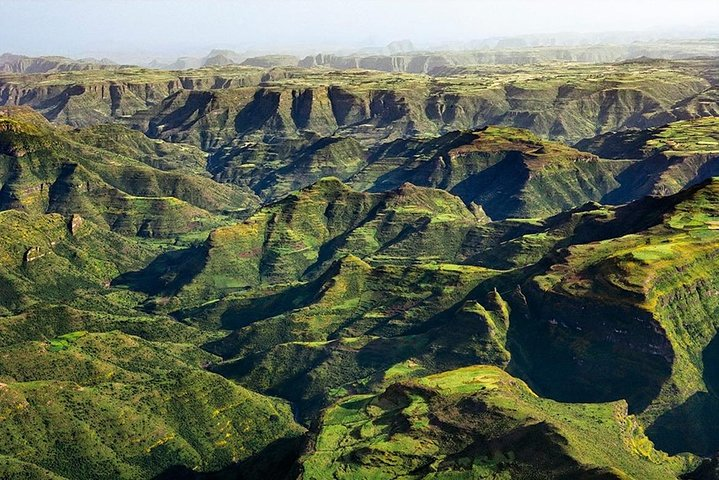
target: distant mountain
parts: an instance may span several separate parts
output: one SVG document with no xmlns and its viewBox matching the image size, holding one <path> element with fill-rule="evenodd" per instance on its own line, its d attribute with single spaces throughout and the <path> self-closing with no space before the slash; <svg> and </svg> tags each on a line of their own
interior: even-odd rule
<svg viewBox="0 0 719 480">
<path fill-rule="evenodd" d="M 717 100 L 712 93 L 717 80 L 715 60 L 703 59 L 687 61 L 640 61 L 601 65 L 575 65 L 571 67 L 556 63 L 539 66 L 526 74 L 521 67 L 455 67 L 438 70 L 434 76 L 363 71 L 334 71 L 288 67 L 220 66 L 180 72 L 168 72 L 135 68 L 114 68 L 111 75 L 103 75 L 101 70 L 89 70 L 79 75 L 50 74 L 45 83 L 17 74 L 0 74 L 0 104 L 25 104 L 39 110 L 51 120 L 79 127 L 116 120 L 166 140 L 191 142 L 209 151 L 274 138 L 300 140 L 310 133 L 325 137 L 335 133 L 354 136 L 358 141 L 369 143 L 408 136 L 434 135 L 453 130 L 475 129 L 490 125 L 505 125 L 528 129 L 535 134 L 572 143 L 614 130 L 659 126 L 680 119 L 710 115 Z"/>
<path fill-rule="evenodd" d="M 580 43 L 576 45 L 555 45 L 550 41 L 533 42 L 523 37 L 499 38 L 491 42 L 483 42 L 479 45 L 449 50 L 418 51 L 408 42 L 391 43 L 384 52 L 362 52 L 351 55 L 319 54 L 308 56 L 301 60 L 299 65 L 303 67 L 321 66 L 338 69 L 360 68 L 391 72 L 422 73 L 435 74 L 439 70 L 451 67 L 462 67 L 476 65 L 523 65 L 557 61 L 589 63 L 602 63 L 633 59 L 644 56 L 653 58 L 674 59 L 719 55 L 719 42 L 714 40 L 700 41 L 680 41 L 629 43 Z"/>
<path fill-rule="evenodd" d="M 147 65 L 152 68 L 167 70 L 185 70 L 203 67 L 205 60 L 201 58 L 191 57 L 181 57 L 171 63 L 164 63 L 157 60 L 154 60 Z"/>
<path fill-rule="evenodd" d="M 246 59 L 240 64 L 244 65 L 264 68 L 297 66 L 300 60 L 296 57 L 291 55 L 263 55 L 265 56 L 251 57 Z"/>
<path fill-rule="evenodd" d="M 385 47 L 389 54 L 393 54 L 406 53 L 416 50 L 413 44 L 410 40 L 404 39 L 406 40 L 402 40 L 396 41 L 391 42 Z"/>
<path fill-rule="evenodd" d="M 52 56 L 32 57 L 5 53 L 0 56 L 0 72 L 13 73 L 26 73 L 28 74 L 72 71 L 96 69 L 115 66 L 116 64 L 108 59 L 99 60 L 90 58 L 75 60 L 69 58 Z"/>
<path fill-rule="evenodd" d="M 180 57 L 172 62 L 163 62 L 158 60 L 154 60 L 148 64 L 148 67 L 163 70 L 186 70 L 210 66 L 218 66 L 240 64 L 248 58 L 248 56 L 231 50 L 223 49 L 213 49 L 205 57 L 192 57 L 188 56 Z"/>
</svg>

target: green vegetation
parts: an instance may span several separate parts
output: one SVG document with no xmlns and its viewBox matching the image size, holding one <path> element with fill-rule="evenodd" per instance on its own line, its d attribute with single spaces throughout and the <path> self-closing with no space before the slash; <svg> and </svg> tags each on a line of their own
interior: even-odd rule
<svg viewBox="0 0 719 480">
<path fill-rule="evenodd" d="M 117 332 L 103 334 L 65 335 L 51 342 L 52 348 L 30 341 L 2 349 L 0 365 L 0 430 L 0 452 L 20 462 L 26 462 L 68 478 L 149 478 L 179 464 L 198 470 L 217 470 L 255 454 L 274 441 L 299 435 L 302 430 L 294 423 L 288 407 L 282 403 L 250 392 L 200 368 L 200 362 L 209 360 L 207 354 L 192 346 L 168 343 L 156 344 Z M 1 463 L 2 475 L 10 474 Z"/>
<path fill-rule="evenodd" d="M 129 158 L 134 158 L 154 168 L 165 171 L 178 170 L 190 171 L 199 175 L 206 175 L 206 154 L 196 147 L 150 139 L 140 132 L 128 129 L 119 125 L 109 124 L 74 130 L 69 133 L 75 140 L 83 144 L 93 146 Z"/>
<path fill-rule="evenodd" d="M 572 246 L 540 275 L 523 286 L 529 316 L 535 319 L 533 325 L 525 322 L 518 325 L 518 340 L 526 343 L 517 366 L 533 379 L 538 392 L 569 401 L 581 399 L 604 400 L 624 397 L 647 425 L 652 425 L 650 432 L 670 435 L 664 426 L 665 413 L 705 391 L 711 382 L 703 356 L 718 327 L 713 316 L 717 306 L 713 293 L 715 286 L 713 275 L 716 243 L 717 181 L 713 180 L 664 200 L 648 200 L 617 209 L 602 227 L 611 230 L 626 214 L 650 223 L 628 231 L 625 235 Z M 657 434 L 655 440 L 660 447 L 674 440 Z M 559 380 L 572 383 L 571 391 L 560 384 Z"/>
<path fill-rule="evenodd" d="M 87 131 L 71 132 L 52 126 L 40 115 L 27 108 L 3 108 L 0 112 L 0 155 L 6 168 L 0 171 L 3 194 L 0 198 L 0 209 L 21 208 L 35 213 L 56 212 L 66 215 L 79 214 L 120 233 L 150 237 L 167 237 L 221 224 L 222 219 L 217 214 L 252 208 L 255 202 L 254 195 L 239 188 L 218 184 L 197 171 L 202 154 L 190 147 L 170 146 L 137 137 L 138 133 L 124 131 L 122 127 L 97 127 Z M 155 162 L 151 158 L 163 159 Z"/>
<path fill-rule="evenodd" d="M 504 219 L 510 217 L 541 217 L 581 205 L 589 201 L 597 201 L 619 186 L 618 177 L 630 163 L 624 162 L 607 162 L 559 143 L 543 140 L 528 131 L 507 127 L 489 127 L 474 133 L 453 132 L 432 140 L 396 140 L 379 149 L 370 160 L 370 165 L 350 178 L 350 184 L 373 191 L 389 189 L 407 180 L 417 185 L 443 188 L 460 197 L 467 204 L 480 205 L 491 219 Z"/>
<path fill-rule="evenodd" d="M 459 199 L 445 192 L 406 185 L 395 191 L 382 194 L 356 193 L 336 179 L 326 178 L 278 203 L 265 207 L 245 222 L 214 230 L 202 247 L 204 261 L 200 271 L 189 272 L 182 276 L 182 290 L 175 299 L 185 303 L 209 298 L 265 283 L 284 283 L 316 276 L 322 272 L 334 261 L 350 253 L 361 257 L 380 252 L 386 257 L 398 256 L 403 264 L 420 256 L 433 256 L 439 261 L 450 258 L 461 247 L 462 235 L 478 221 Z M 448 225 L 457 226 L 452 243 L 448 243 Z M 197 257 L 197 252 L 188 250 L 187 255 Z M 152 268 L 145 274 L 154 275 Z"/>
<path fill-rule="evenodd" d="M 2 280 L 2 294 L 0 298 L 0 306 L 8 311 L 17 312 L 36 302 L 47 303 L 67 303 L 82 296 L 84 291 L 93 296 L 96 290 L 108 285 L 114 277 L 128 269 L 140 267 L 160 251 L 157 247 L 126 238 L 108 231 L 86 220 L 72 233 L 67 221 L 57 214 L 35 215 L 15 210 L 0 211 L 0 276 Z"/>
<path fill-rule="evenodd" d="M 89 332 L 85 331 L 79 331 L 62 335 L 50 341 L 50 350 L 54 352 L 60 351 L 68 349 L 72 345 L 80 338 L 84 336 Z"/>
<path fill-rule="evenodd" d="M 271 443 L 297 438 L 302 432 L 285 403 L 260 396 L 202 369 L 217 358 L 197 347 L 214 337 L 167 317 L 142 313 L 135 308 L 142 298 L 133 293 L 110 288 L 111 279 L 124 271 L 142 266 L 161 250 L 162 245 L 120 236 L 86 220 L 73 228 L 58 214 L 36 215 L 14 210 L 0 211 L 0 314 L 0 416 L 2 420 L 0 477 L 15 478 L 23 472 L 33 478 L 148 478 L 178 465 L 204 471 L 221 469 L 259 454 Z"/>
<path fill-rule="evenodd" d="M 291 66 L 293 58 L 253 58 L 255 66 L 218 66 L 183 72 L 114 68 L 37 74 L 0 74 L 1 101 L 31 105 L 0 108 L 0 477 L 25 478 L 279 477 L 303 473 L 304 478 L 679 478 L 719 449 L 718 294 L 716 245 L 719 241 L 719 133 L 713 112 L 717 68 L 708 60 L 626 62 L 614 65 L 554 64 L 442 68 L 433 75 Z M 713 467 L 706 459 L 696 475 Z M 221 51 L 211 62 L 229 61 Z"/>
<path fill-rule="evenodd" d="M 589 150 L 607 158 L 644 158 L 656 156 L 660 154 L 670 158 L 698 155 L 709 155 L 719 153 L 719 123 L 716 117 L 706 117 L 674 122 L 658 127 L 645 130 L 632 130 L 608 133 L 580 142 L 577 147 Z"/>
<path fill-rule="evenodd" d="M 622 402 L 603 404 L 563 404 L 537 397 L 526 385 L 496 367 L 473 366 L 389 386 L 381 395 L 348 397 L 329 408 L 324 414 L 315 449 L 303 462 L 304 478 L 315 480 L 341 478 L 424 478 L 439 479 L 462 478 L 620 478 L 664 479 L 676 476 L 685 466 L 684 461 L 656 451 L 641 429 L 636 419 L 626 413 L 626 405 Z"/>
<path fill-rule="evenodd" d="M 697 184 L 719 172 L 719 123 L 715 117 L 707 117 L 675 122 L 660 127 L 643 130 L 631 130 L 605 134 L 581 142 L 576 146 L 607 158 L 634 158 L 642 160 L 630 165 L 618 178 L 622 186 L 603 199 L 612 203 L 621 203 L 629 197 L 637 198 L 646 195 L 668 195 Z"/>
</svg>

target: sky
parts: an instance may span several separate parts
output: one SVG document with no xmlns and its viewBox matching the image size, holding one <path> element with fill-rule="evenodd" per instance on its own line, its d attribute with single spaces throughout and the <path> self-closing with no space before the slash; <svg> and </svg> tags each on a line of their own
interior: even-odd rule
<svg viewBox="0 0 719 480">
<path fill-rule="evenodd" d="M 210 48 L 297 53 L 301 51 L 331 51 L 369 46 L 381 46 L 395 40 L 410 39 L 417 47 L 430 47 L 456 42 L 468 42 L 490 37 L 563 32 L 583 33 L 625 31 L 644 32 L 648 35 L 666 36 L 678 31 L 691 36 L 704 36 L 719 31 L 719 0 L 335 0 L 0 0 L 0 51 L 36 55 L 54 54 L 74 57 L 106 55 L 119 60 L 135 57 L 170 57 L 182 55 L 204 55 Z"/>
</svg>

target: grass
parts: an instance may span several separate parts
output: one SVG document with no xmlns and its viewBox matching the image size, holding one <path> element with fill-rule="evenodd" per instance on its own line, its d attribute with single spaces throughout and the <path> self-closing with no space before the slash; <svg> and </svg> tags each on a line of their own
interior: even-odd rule
<svg viewBox="0 0 719 480">
<path fill-rule="evenodd" d="M 615 66 L 549 65 L 455 69 L 443 76 L 281 68 L 261 79 L 262 69 L 226 67 L 179 73 L 129 69 L 34 76 L 0 75 L 5 85 L 52 90 L 114 82 L 129 87 L 116 112 L 89 88 L 60 107 L 47 101 L 43 113 L 71 126 L 143 118 L 164 141 L 115 125 L 71 129 L 50 124 L 27 109 L 0 108 L 0 181 L 9 210 L 0 212 L 0 411 L 0 477 L 32 463 L 39 475 L 146 478 L 176 464 L 203 471 L 225 468 L 301 431 L 281 397 L 294 402 L 296 418 L 310 425 L 324 409 L 316 450 L 304 458 L 305 478 L 363 478 L 493 476 L 522 478 L 543 469 L 570 477 L 594 467 L 635 478 L 673 478 L 691 462 L 657 452 L 642 430 L 706 389 L 703 352 L 717 330 L 714 274 L 719 202 L 715 182 L 674 203 L 566 210 L 613 192 L 630 162 L 604 161 L 545 137 L 576 139 L 634 124 L 649 125 L 708 84 L 697 72 L 704 64 L 638 62 Z M 658 128 L 647 147 L 673 155 L 716 154 L 715 121 L 703 119 Z M 546 396 L 585 395 L 564 404 L 536 396 L 525 384 L 501 370 L 509 365 Z M 143 282 L 116 288 L 111 281 L 129 270 Z M 85 222 L 74 235 L 68 230 L 68 215 L 80 213 Z M 465 204 L 479 204 L 496 222 L 480 219 Z M 515 367 L 525 358 L 538 360 L 525 369 Z M 249 216 L 260 200 L 275 201 Z M 63 193 L 50 199 L 46 184 Z M 42 255 L 23 260 L 29 249 Z M 638 115 L 638 105 L 655 105 Z"/>
<path fill-rule="evenodd" d="M 563 404 L 537 397 L 527 386 L 496 367 L 473 366 L 418 379 L 416 383 L 394 384 L 383 393 L 372 396 L 352 396 L 333 405 L 324 414 L 315 450 L 304 459 L 304 477 L 310 479 L 341 478 L 465 478 L 472 473 L 483 472 L 493 478 L 520 477 L 531 474 L 531 462 L 547 462 L 544 473 L 571 472 L 576 475 L 591 468 L 605 468 L 627 478 L 673 478 L 687 466 L 684 459 L 670 457 L 654 449 L 632 416 L 626 415 L 626 404 L 619 402 L 604 404 Z M 523 430 L 537 432 L 530 449 L 543 444 L 542 459 L 536 458 L 534 451 L 525 451 L 521 440 L 501 444 L 502 435 Z M 485 450 L 480 446 L 466 448 L 478 439 L 503 446 Z M 445 442 L 443 428 L 453 429 L 452 442 Z M 471 402 L 485 406 L 477 410 L 460 409 Z M 482 411 L 492 412 L 487 417 Z"/>
<path fill-rule="evenodd" d="M 50 351 L 55 352 L 66 350 L 78 340 L 84 336 L 89 332 L 86 331 L 79 331 L 75 332 L 71 332 L 57 337 L 49 341 L 50 347 L 49 346 Z"/>
<path fill-rule="evenodd" d="M 675 122 L 656 130 L 651 137 L 645 144 L 645 150 L 650 151 L 659 151 L 671 156 L 681 156 L 699 154 L 708 154 L 719 153 L 719 119 L 711 117 Z"/>
<path fill-rule="evenodd" d="M 469 368 L 465 370 L 461 370 L 445 372 L 429 376 L 421 379 L 418 383 L 437 389 L 441 392 L 456 393 L 470 393 L 487 390 L 492 390 L 497 388 L 497 384 L 504 374 L 496 368 L 488 367 L 484 368 Z"/>
<path fill-rule="evenodd" d="M 17 344 L 3 350 L 17 359 L 32 360 L 32 366 L 3 360 L 0 366 L 1 375 L 10 375 L 15 379 L 0 390 L 0 413 L 3 433 L 0 450 L 4 455 L 28 462 L 67 478 L 143 478 L 156 475 L 179 462 L 193 469 L 216 470 L 256 453 L 275 440 L 298 436 L 302 431 L 293 421 L 288 407 L 280 402 L 257 395 L 199 368 L 199 362 L 207 360 L 207 354 L 192 346 L 167 343 L 155 344 L 117 332 L 103 334 L 75 332 L 55 340 L 72 344 L 72 348 L 50 349 L 38 357 L 37 344 L 30 342 Z M 63 438 L 75 438 L 71 445 L 62 446 Z"/>
<path fill-rule="evenodd" d="M 583 321 L 569 312 L 581 311 L 583 305 L 591 304 L 593 312 L 612 312 L 599 317 L 617 334 L 611 356 L 617 358 L 625 343 L 641 333 L 635 329 L 643 321 L 651 322 L 662 332 L 661 337 L 650 342 L 668 358 L 671 368 L 655 365 L 646 371 L 634 370 L 626 375 L 639 375 L 632 388 L 636 392 L 640 384 L 657 390 L 646 400 L 629 400 L 633 407 L 644 411 L 640 417 L 647 425 L 653 423 L 658 416 L 706 389 L 702 353 L 716 333 L 719 325 L 711 319 L 718 306 L 713 294 L 714 282 L 715 245 L 719 238 L 714 227 L 717 217 L 717 182 L 712 180 L 688 193 L 678 194 L 683 200 L 666 211 L 658 225 L 638 233 L 571 247 L 563 262 L 548 269 L 547 273 L 535 278 L 536 284 L 555 305 L 551 319 L 577 326 L 583 331 L 569 335 L 565 348 L 589 362 L 599 362 L 598 358 L 604 358 L 601 349 L 581 346 L 594 343 L 594 333 L 586 333 L 594 320 Z M 597 382 L 583 378 L 571 379 L 580 382 Z M 645 319 L 633 324 L 632 319 Z M 629 350 L 621 355 L 632 356 Z M 660 342 L 667 342 L 665 346 L 659 347 Z M 658 387 L 649 387 L 657 381 Z M 553 395 L 559 395 L 560 386 Z M 605 379 L 606 384 L 612 384 L 611 380 Z"/>
<path fill-rule="evenodd" d="M 25 209 L 34 213 L 55 212 L 67 215 L 78 214 L 125 234 L 161 237 L 165 238 L 201 229 L 202 225 L 218 226 L 225 219 L 219 215 L 254 207 L 254 195 L 237 187 L 219 184 L 199 172 L 205 156 L 196 148 L 147 139 L 144 135 L 119 126 L 90 128 L 72 131 L 50 125 L 40 114 L 24 107 L 2 107 L 0 121 L 5 127 L 0 126 L 0 143 L 9 155 L 6 159 L 11 168 L 0 175 L 13 200 L 7 207 Z M 53 197 L 44 185 L 56 185 Z M 11 175 L 17 168 L 23 171 L 22 175 Z"/>
</svg>

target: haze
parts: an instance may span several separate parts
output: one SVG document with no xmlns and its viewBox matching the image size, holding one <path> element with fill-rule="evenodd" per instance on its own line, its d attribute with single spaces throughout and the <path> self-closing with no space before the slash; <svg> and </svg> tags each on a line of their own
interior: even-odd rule
<svg viewBox="0 0 719 480">
<path fill-rule="evenodd" d="M 51 54 L 72 56 L 103 55 L 119 60 L 204 53 L 210 48 L 232 48 L 238 50 L 270 51 L 291 53 L 340 50 L 383 45 L 395 40 L 409 39 L 419 48 L 445 47 L 490 37 L 562 32 L 572 32 L 582 34 L 604 32 L 640 32 L 644 36 L 663 38 L 669 36 L 698 37 L 714 35 L 719 15 L 719 2 L 712 0 L 668 1 L 628 0 L 580 1 L 556 0 L 539 2 L 528 0 L 399 0 L 389 1 L 367 0 L 251 0 L 234 2 L 225 0 L 184 1 L 172 0 L 0 0 L 0 6 L 5 18 L 0 29 L 0 50 L 31 55 Z"/>
</svg>

